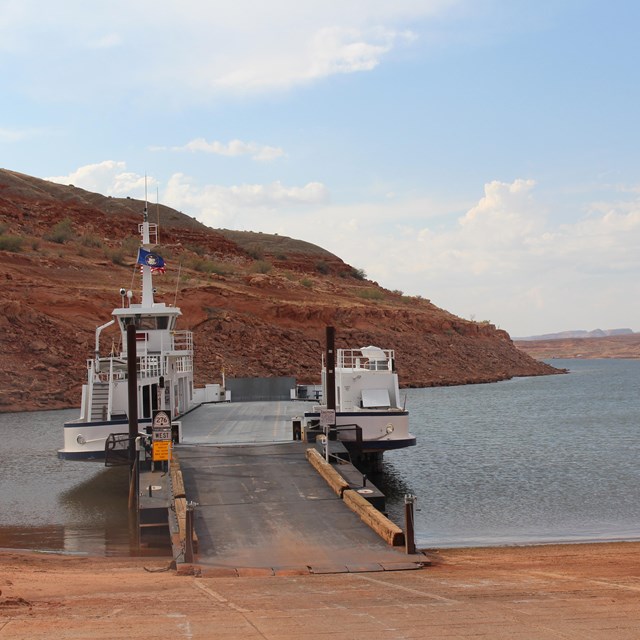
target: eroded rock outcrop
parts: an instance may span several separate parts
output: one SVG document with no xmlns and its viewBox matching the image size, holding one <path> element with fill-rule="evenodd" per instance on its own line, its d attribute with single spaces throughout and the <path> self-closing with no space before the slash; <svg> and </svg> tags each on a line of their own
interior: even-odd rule
<svg viewBox="0 0 640 640">
<path fill-rule="evenodd" d="M 220 381 L 223 369 L 227 376 L 293 375 L 302 383 L 318 383 L 325 325 L 336 326 L 338 346 L 353 347 L 374 344 L 395 350 L 402 384 L 415 387 L 496 381 L 514 376 L 547 374 L 557 372 L 515 348 L 507 333 L 487 324 L 463 320 L 422 299 L 388 291 L 367 280 L 356 269 L 319 247 L 280 236 L 209 229 L 187 216 L 163 206 L 151 208 L 160 221 L 162 253 L 170 268 L 165 276 L 155 276 L 156 300 L 180 306 L 183 313 L 181 327 L 195 331 L 197 384 Z M 110 319 L 111 310 L 120 304 L 119 287 L 137 290 L 139 274 L 135 262 L 138 242 L 135 236 L 143 205 L 140 201 L 104 197 L 69 186 L 62 186 L 0 169 L 0 285 L 4 294 L 0 319 L 0 359 L 5 381 L 0 390 L 0 412 L 78 406 L 85 373 L 84 362 L 94 352 L 94 327 Z M 102 337 L 102 350 L 119 350 L 119 334 L 111 329 Z"/>
</svg>

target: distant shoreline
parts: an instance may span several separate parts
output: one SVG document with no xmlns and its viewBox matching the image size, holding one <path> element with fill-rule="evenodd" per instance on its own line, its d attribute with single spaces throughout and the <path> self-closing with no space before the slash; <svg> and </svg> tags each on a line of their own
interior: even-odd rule
<svg viewBox="0 0 640 640">
<path fill-rule="evenodd" d="M 588 338 L 574 338 L 539 340 L 534 341 L 526 340 L 514 340 L 514 346 L 537 360 L 562 359 L 640 359 L 640 333 L 620 335 Z"/>
</svg>

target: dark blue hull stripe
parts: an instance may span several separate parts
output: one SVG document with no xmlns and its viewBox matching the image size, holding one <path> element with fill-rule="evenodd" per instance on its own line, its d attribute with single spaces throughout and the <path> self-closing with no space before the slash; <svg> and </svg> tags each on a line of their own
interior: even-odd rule
<svg viewBox="0 0 640 640">
<path fill-rule="evenodd" d="M 377 412 L 373 411 L 370 412 L 359 411 L 355 412 L 336 412 L 336 418 L 346 417 L 350 418 L 359 417 L 382 417 L 386 416 L 391 417 L 402 416 L 406 416 L 410 413 L 407 411 L 381 411 Z M 320 412 L 305 412 L 303 417 L 314 418 L 320 418 Z"/>
<path fill-rule="evenodd" d="M 416 437 L 399 440 L 389 440 L 373 441 L 363 440 L 361 448 L 364 451 L 383 451 L 403 448 L 416 445 Z M 349 448 L 358 449 L 357 445 L 355 441 L 341 440 L 342 444 L 349 449 Z"/>
<path fill-rule="evenodd" d="M 57 451 L 59 459 L 68 460 L 100 461 L 104 461 L 105 457 L 105 451 L 83 452 L 66 452 L 62 450 Z"/>
</svg>

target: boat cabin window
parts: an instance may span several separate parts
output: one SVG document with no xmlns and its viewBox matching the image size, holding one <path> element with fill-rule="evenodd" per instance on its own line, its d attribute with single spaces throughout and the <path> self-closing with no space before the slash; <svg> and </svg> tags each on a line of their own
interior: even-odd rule
<svg viewBox="0 0 640 640">
<path fill-rule="evenodd" d="M 125 331 L 129 324 L 133 323 L 137 329 L 144 330 L 165 330 L 171 327 L 173 323 L 171 316 L 136 316 L 134 317 L 124 317 L 120 319 L 122 329 Z"/>
<path fill-rule="evenodd" d="M 157 316 L 156 319 L 156 328 L 159 329 L 163 330 L 168 328 L 169 324 L 169 317 L 167 316 Z"/>
</svg>

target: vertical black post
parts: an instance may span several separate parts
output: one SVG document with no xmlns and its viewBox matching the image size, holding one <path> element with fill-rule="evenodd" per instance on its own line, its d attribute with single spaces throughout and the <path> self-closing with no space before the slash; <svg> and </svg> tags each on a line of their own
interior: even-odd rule
<svg viewBox="0 0 640 640">
<path fill-rule="evenodd" d="M 185 522 L 185 533 L 186 537 L 185 542 L 184 559 L 185 563 L 192 563 L 194 558 L 193 540 L 194 526 L 194 508 L 193 504 L 187 504 Z"/>
<path fill-rule="evenodd" d="M 335 328 L 327 325 L 326 330 L 326 376 L 325 380 L 326 386 L 326 408 L 336 410 L 335 374 Z"/>
<path fill-rule="evenodd" d="M 415 554 L 416 549 L 415 544 L 414 519 L 414 510 L 415 496 L 409 494 L 404 496 L 405 506 L 405 538 L 406 554 Z"/>
<path fill-rule="evenodd" d="M 135 445 L 135 440 L 138 435 L 138 414 L 137 381 L 137 357 L 136 328 L 134 324 L 127 325 L 127 362 L 128 384 L 128 407 L 129 429 L 129 461 L 133 464 L 136 456 Z"/>
</svg>

